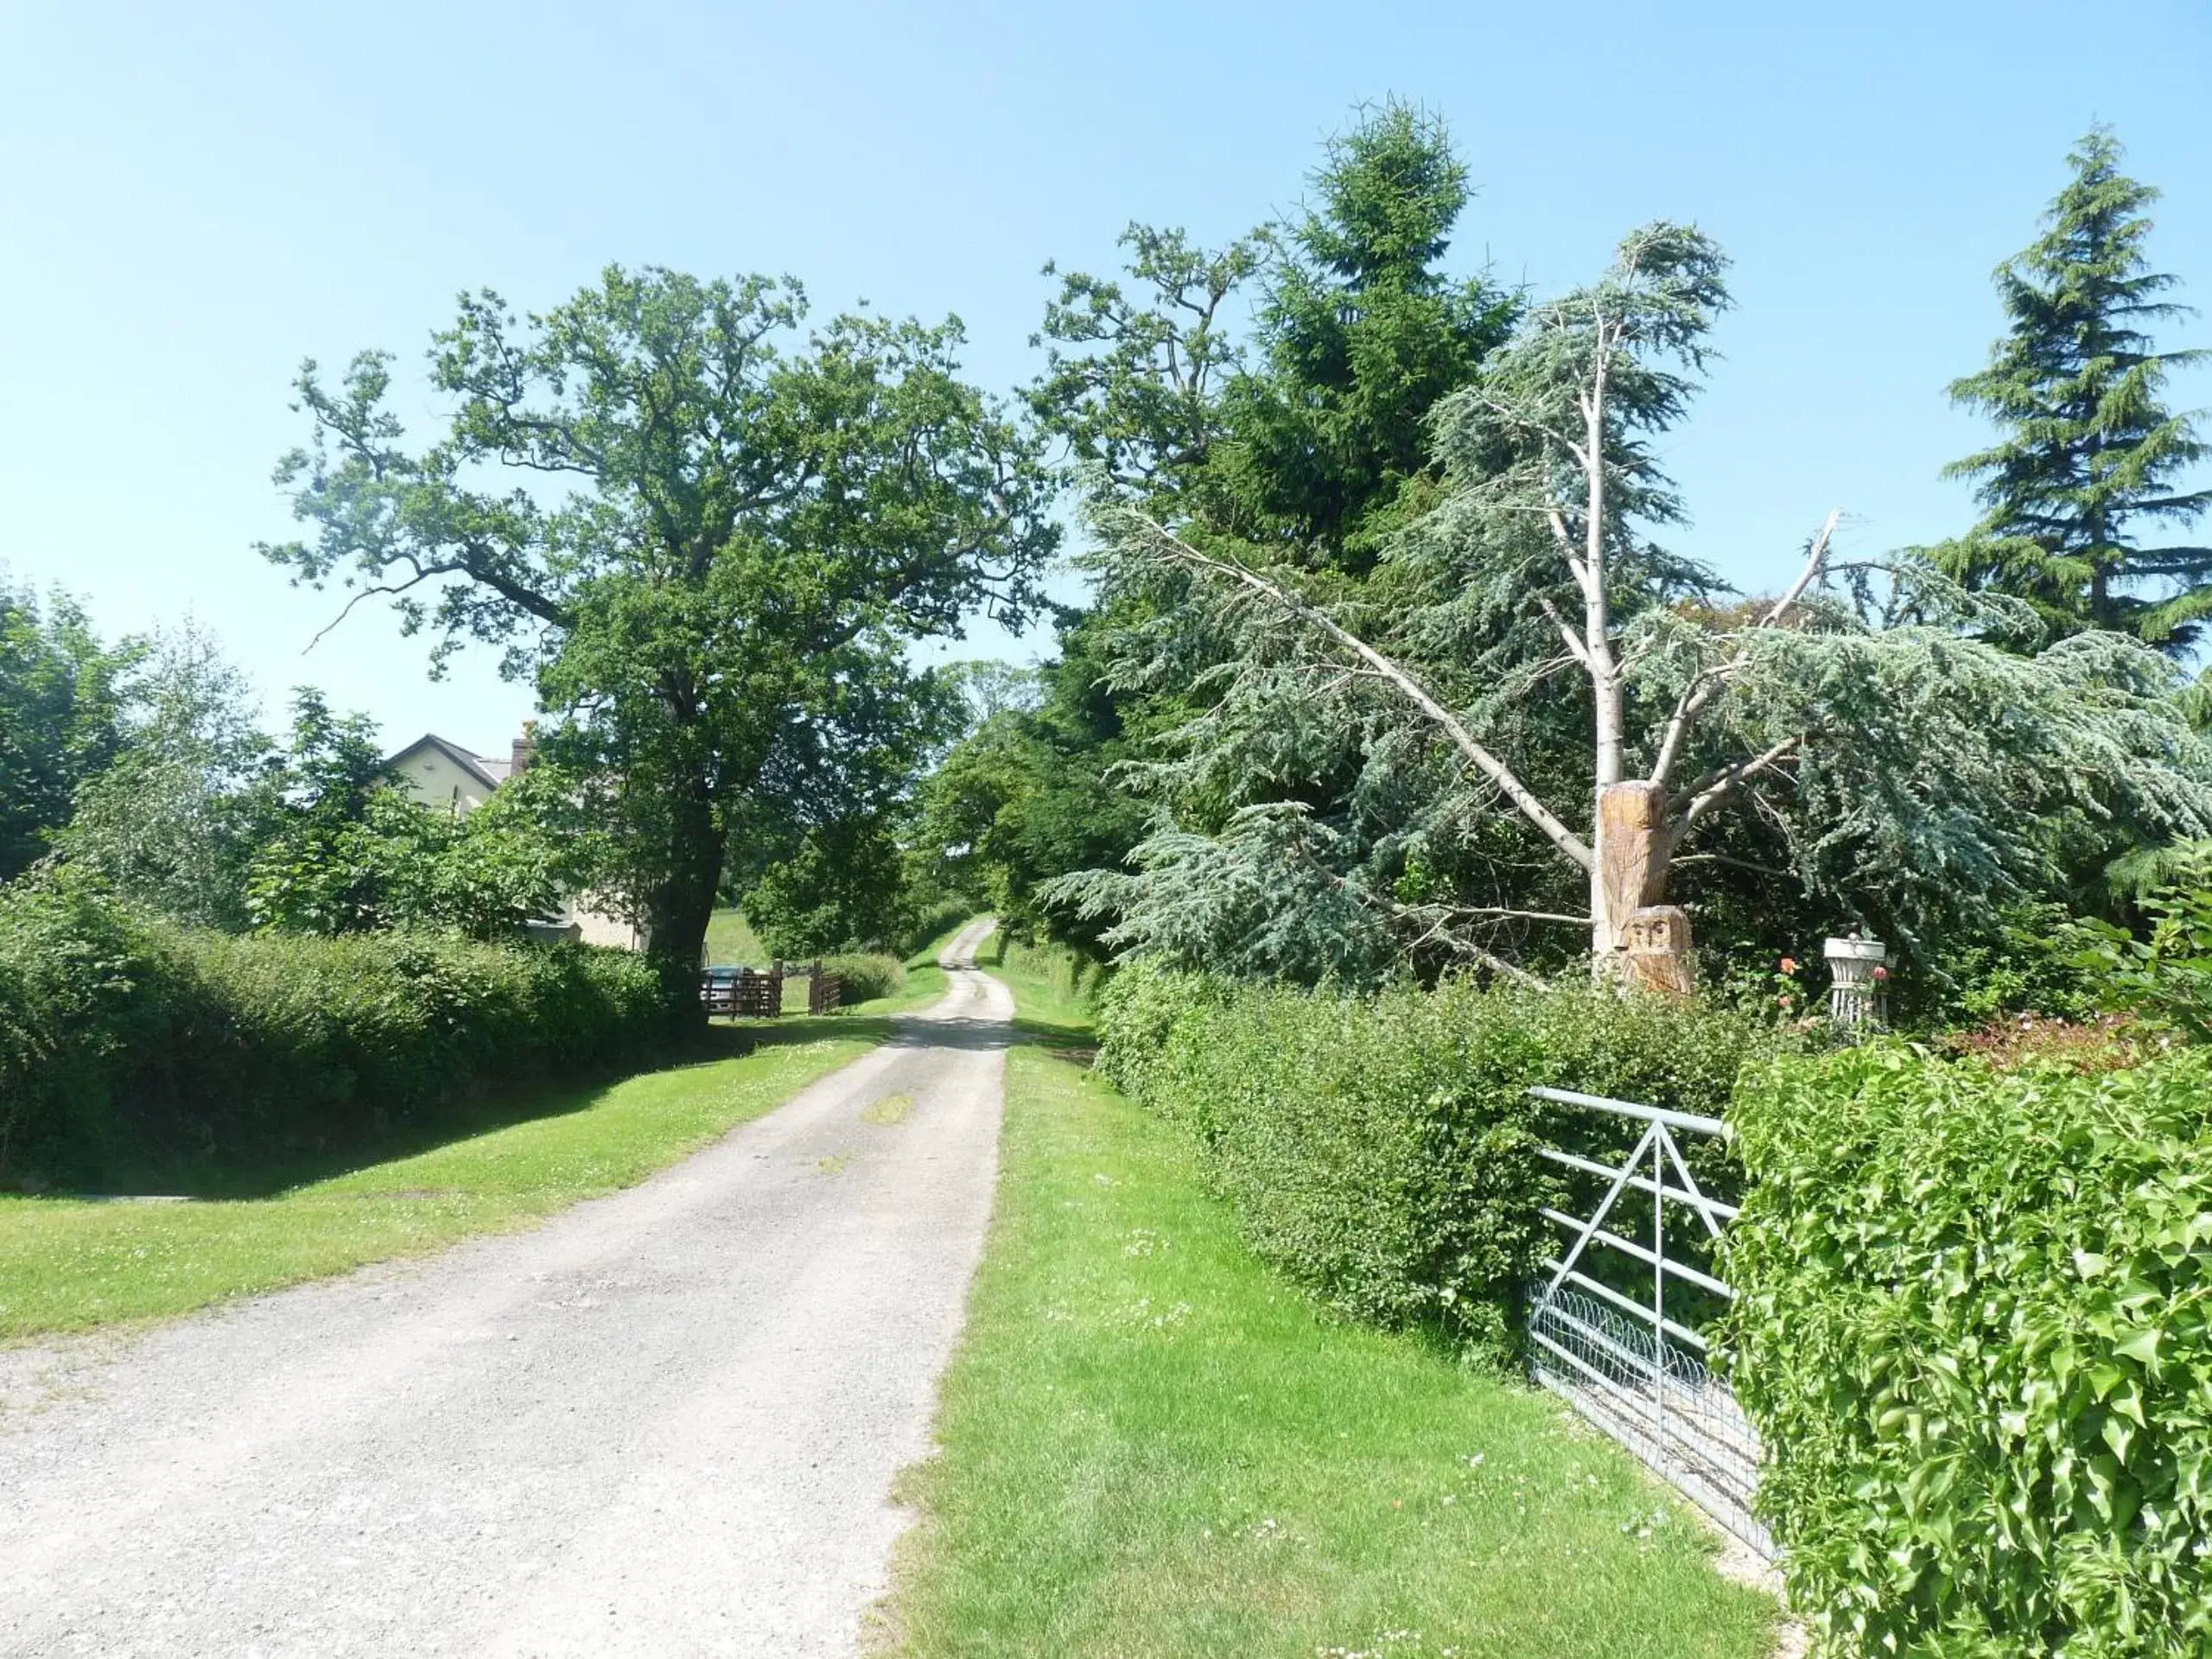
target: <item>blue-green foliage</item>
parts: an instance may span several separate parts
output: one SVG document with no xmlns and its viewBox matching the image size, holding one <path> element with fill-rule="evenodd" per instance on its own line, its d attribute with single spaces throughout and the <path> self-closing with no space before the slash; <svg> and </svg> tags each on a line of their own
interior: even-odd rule
<svg viewBox="0 0 2212 1659">
<path fill-rule="evenodd" d="M 1245 986 L 1133 964 L 1114 979 L 1102 1001 L 1102 1066 L 1125 1091 L 1191 1130 L 1205 1150 L 1211 1176 L 1259 1253 L 1340 1312 L 1389 1326 L 1427 1326 L 1478 1355 L 1502 1359 L 1514 1349 L 1522 1292 L 1554 1243 L 1537 1210 L 1560 1190 L 1553 1168 L 1534 1155 L 1539 1135 L 1560 1131 L 1524 1091 L 1541 1083 L 1709 1114 L 1723 1107 L 1741 1064 L 1772 1032 L 1733 1012 L 1572 988 L 1542 992 L 1454 981 L 1431 993 L 1406 988 L 1368 998 Z"/>
<path fill-rule="evenodd" d="M 579 946 L 489 945 L 432 934 L 234 937 L 148 918 L 64 874 L 0 888 L 0 1177 L 83 1181 L 105 1171 L 181 1157 L 248 1155 L 289 1147 L 324 1148 L 426 1116 L 490 1087 L 636 1065 L 669 1051 L 681 1038 L 694 990 L 641 956 Z"/>
<path fill-rule="evenodd" d="M 1976 1061 L 1940 1062 L 1900 1045 L 1780 1063 L 1747 1079 L 1732 1112 L 1753 1187 L 1725 1251 L 1740 1295 L 1731 1340 L 1733 1382 L 1769 1448 L 1760 1503 L 1785 1550 L 1793 1599 L 1840 1652 L 1959 1655 L 2181 1656 L 2212 1650 L 2212 1052 L 2179 1049 L 2139 1068 L 2087 1077 L 2049 1069 L 2001 1075 Z"/>
</svg>

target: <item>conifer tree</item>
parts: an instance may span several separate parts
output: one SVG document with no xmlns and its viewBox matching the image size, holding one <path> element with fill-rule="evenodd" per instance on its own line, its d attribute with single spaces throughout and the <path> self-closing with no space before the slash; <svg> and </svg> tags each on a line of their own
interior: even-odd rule
<svg viewBox="0 0 2212 1659">
<path fill-rule="evenodd" d="M 2046 233 L 1995 273 L 2009 326 L 1983 372 L 1952 383 L 1953 400 L 1991 416 L 2004 430 L 1999 442 L 1947 468 L 1947 475 L 1976 479 L 1984 516 L 1968 535 L 1936 550 L 1943 570 L 1971 588 L 2008 594 L 2032 603 L 2056 635 L 2097 628 L 2130 633 L 2177 654 L 2194 642 L 2212 607 L 2212 546 L 2140 544 L 2145 528 L 2188 524 L 2212 504 L 2212 489 L 2183 489 L 2188 470 L 2212 451 L 2198 438 L 2192 414 L 2170 412 L 2160 397 L 2170 370 L 2203 357 L 2202 351 L 2155 351 L 2147 326 L 2187 312 L 2161 297 L 2179 278 L 2152 270 L 2144 248 L 2152 225 L 2144 212 L 2159 193 L 2120 171 L 2122 148 L 2108 129 L 2096 127 L 2069 155 L 2073 176 L 2046 213 Z"/>
<path fill-rule="evenodd" d="M 1472 379 L 1484 359 L 1506 340 L 1519 310 L 1519 299 L 1484 276 L 1452 277 L 1441 267 L 1469 194 L 1468 171 L 1442 118 L 1396 101 L 1363 111 L 1356 126 L 1328 144 L 1325 163 L 1313 176 L 1313 205 L 1270 233 L 1281 255 L 1267 268 L 1267 293 L 1255 321 L 1259 362 L 1224 388 L 1230 440 L 1221 456 L 1240 504 L 1238 533 L 1305 550 L 1303 557 L 1364 575 L 1392 530 L 1431 502 L 1440 473 L 1430 457 L 1428 416 L 1440 399 Z"/>
</svg>

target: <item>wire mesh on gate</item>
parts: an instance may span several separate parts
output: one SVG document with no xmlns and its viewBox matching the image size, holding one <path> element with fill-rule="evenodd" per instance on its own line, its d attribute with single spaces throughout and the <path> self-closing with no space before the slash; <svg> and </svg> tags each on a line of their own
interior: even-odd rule
<svg viewBox="0 0 2212 1659">
<path fill-rule="evenodd" d="M 1711 1306 L 1733 1295 L 1728 1287 L 1668 1245 L 1667 1205 L 1689 1209 L 1702 1225 L 1692 1236 L 1711 1238 L 1736 1211 L 1700 1187 L 1674 1136 L 1676 1130 L 1716 1135 L 1726 1133 L 1717 1120 L 1557 1090 L 1535 1089 L 1537 1097 L 1638 1121 L 1643 1130 L 1627 1156 L 1605 1162 L 1558 1147 L 1541 1148 L 1546 1159 L 1605 1182 L 1603 1195 L 1581 1216 L 1547 1208 L 1545 1217 L 1565 1230 L 1565 1243 L 1531 1300 L 1529 1324 L 1537 1378 L 1677 1488 L 1732 1535 L 1770 1560 L 1776 1552 L 1768 1531 L 1751 1512 L 1761 1452 L 1757 1433 L 1726 1385 L 1708 1366 L 1704 1337 L 1684 1319 L 1683 1292 Z M 1639 1240 L 1605 1224 L 1620 1222 L 1625 1193 L 1649 1195 L 1649 1225 Z M 1599 1256 L 1635 1265 L 1605 1283 Z M 1667 1291 L 1670 1279 L 1679 1288 L 1671 1309 Z"/>
<path fill-rule="evenodd" d="M 1537 1339 L 1536 1376 L 1598 1427 L 1635 1453 L 1730 1533 L 1767 1560 L 1776 1554 L 1770 1534 L 1751 1511 L 1761 1451 L 1758 1436 L 1724 1381 L 1714 1376 L 1704 1360 L 1666 1343 L 1656 1357 L 1652 1330 L 1569 1287 L 1542 1298 L 1531 1318 L 1531 1335 Z"/>
</svg>

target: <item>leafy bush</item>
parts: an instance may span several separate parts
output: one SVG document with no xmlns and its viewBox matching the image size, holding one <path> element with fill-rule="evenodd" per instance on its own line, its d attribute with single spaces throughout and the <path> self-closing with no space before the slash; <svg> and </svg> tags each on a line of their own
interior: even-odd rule
<svg viewBox="0 0 2212 1659">
<path fill-rule="evenodd" d="M 977 914 L 983 908 L 969 897 L 958 894 L 942 894 L 917 907 L 914 919 L 907 928 L 902 943 L 903 955 L 912 956 L 945 933 Z"/>
<path fill-rule="evenodd" d="M 680 1039 L 695 992 L 642 956 L 580 946 L 489 945 L 441 935 L 232 936 L 149 920 L 64 874 L 0 890 L 0 1174 L 79 1180 L 115 1166 L 189 1154 L 232 1156 L 293 1147 L 325 1147 L 424 1116 L 493 1084 L 635 1066 L 666 1052 Z"/>
<path fill-rule="evenodd" d="M 150 930 L 133 915 L 105 902 L 95 887 L 63 871 L 0 887 L 0 1172 L 49 1162 L 61 1153 L 94 1153 L 106 1146 L 117 1081 L 131 1067 L 132 1057 L 156 1052 L 168 1039 L 168 1013 L 181 990 L 182 969 Z"/>
<path fill-rule="evenodd" d="M 856 953 L 823 958 L 823 971 L 842 978 L 842 1003 L 848 1006 L 890 995 L 905 982 L 906 966 L 895 957 L 874 953 Z"/>
<path fill-rule="evenodd" d="M 1834 1648 L 1872 1653 L 2102 1656 L 2203 1654 L 2212 1640 L 2212 1054 L 2180 1048 L 2133 1069 L 2085 1075 L 2046 1066 L 2006 1074 L 1893 1045 L 1777 1064 L 1747 1080 L 1732 1113 L 1753 1187 L 1723 1250 L 1739 1297 L 1728 1338 L 1733 1381 L 1769 1451 L 1759 1503 L 1783 1546 L 1793 1597 Z"/>
<path fill-rule="evenodd" d="M 1387 1325 L 1426 1325 L 1492 1359 L 1513 1350 L 1522 1291 L 1554 1243 L 1537 1211 L 1560 1185 L 1533 1150 L 1549 1110 L 1524 1092 L 1538 1082 L 1699 1112 L 1719 1109 L 1746 1055 L 1775 1039 L 1769 1027 L 1726 1010 L 1571 988 L 1544 992 L 1451 982 L 1433 992 L 1402 988 L 1365 998 L 1244 986 L 1137 965 L 1123 969 L 1107 988 L 1101 1007 L 1102 1066 L 1126 1092 L 1190 1128 L 1207 1152 L 1211 1174 L 1258 1252 L 1345 1313 Z"/>
<path fill-rule="evenodd" d="M 2028 1014 L 2080 1021 L 2094 1014 L 2107 977 L 2101 964 L 2083 961 L 2077 938 L 2077 924 L 2062 904 L 2031 900 L 1999 911 L 1974 937 L 1955 941 L 1929 970 L 1910 974 L 1900 1014 L 1908 1022 L 1924 1027 L 1986 1023 L 2007 1015 Z"/>
<path fill-rule="evenodd" d="M 2153 920 L 2147 940 L 2138 940 L 2110 924 L 2087 921 L 2076 931 L 2088 946 L 2083 957 L 2101 973 L 2108 1003 L 2178 1031 L 2198 1041 L 2212 1041 L 2212 890 L 2200 882 L 2163 891 L 2145 905 Z"/>
</svg>

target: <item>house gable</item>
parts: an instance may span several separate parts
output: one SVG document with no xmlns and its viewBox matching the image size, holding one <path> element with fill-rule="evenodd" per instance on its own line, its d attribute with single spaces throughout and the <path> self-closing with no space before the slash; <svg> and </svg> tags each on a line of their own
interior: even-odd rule
<svg viewBox="0 0 2212 1659">
<path fill-rule="evenodd" d="M 482 804 L 505 779 L 510 763 L 478 755 L 433 734 L 428 734 L 386 759 L 385 766 L 421 804 L 465 815 Z"/>
</svg>

